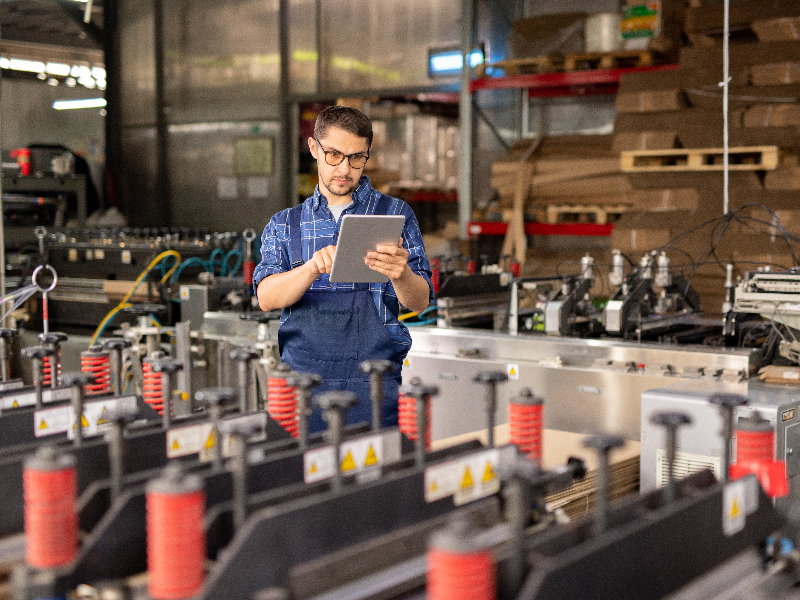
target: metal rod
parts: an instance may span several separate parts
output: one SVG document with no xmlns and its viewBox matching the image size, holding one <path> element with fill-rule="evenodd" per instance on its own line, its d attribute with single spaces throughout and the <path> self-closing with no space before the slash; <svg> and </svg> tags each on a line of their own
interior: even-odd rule
<svg viewBox="0 0 800 600">
<path fill-rule="evenodd" d="M 459 211 L 459 238 L 464 239 L 468 238 L 467 225 L 471 219 L 472 207 L 472 170 L 473 148 L 473 105 L 470 92 L 471 70 L 469 58 L 473 48 L 474 38 L 474 0 L 461 0 L 461 44 L 462 64 L 459 95 L 459 120 L 460 142 L 459 177 L 458 199 Z"/>
</svg>

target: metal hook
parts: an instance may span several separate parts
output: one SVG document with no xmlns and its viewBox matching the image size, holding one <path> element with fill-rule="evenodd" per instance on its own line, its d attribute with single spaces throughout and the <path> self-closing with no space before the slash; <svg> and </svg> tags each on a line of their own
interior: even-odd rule
<svg viewBox="0 0 800 600">
<path fill-rule="evenodd" d="M 52 291 L 55 287 L 57 283 L 57 274 L 54 268 L 48 264 L 49 265 L 40 265 L 35 268 L 32 274 L 32 282 L 40 292 L 44 293 Z M 49 287 L 44 288 L 36 281 L 38 274 L 43 270 L 41 269 L 46 269 L 52 274 L 53 280 Z"/>
</svg>

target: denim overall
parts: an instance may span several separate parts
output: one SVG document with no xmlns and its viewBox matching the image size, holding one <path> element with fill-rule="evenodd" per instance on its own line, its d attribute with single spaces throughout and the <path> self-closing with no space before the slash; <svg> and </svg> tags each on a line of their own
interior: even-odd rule
<svg viewBox="0 0 800 600">
<path fill-rule="evenodd" d="M 396 425 L 398 417 L 398 395 L 402 357 L 380 318 L 367 284 L 355 284 L 355 290 L 308 290 L 299 301 L 283 312 L 289 315 L 279 328 L 279 347 L 282 362 L 288 363 L 294 371 L 319 374 L 324 382 L 315 389 L 315 394 L 327 390 L 350 390 L 358 395 L 358 404 L 347 412 L 347 423 L 371 422 L 372 413 L 370 395 L 369 375 L 360 371 L 359 364 L 367 359 L 388 359 L 396 365 L 395 371 L 384 378 L 384 399 L 382 409 L 382 426 Z M 290 259 L 293 269 L 303 264 L 300 225 L 301 205 L 290 210 Z M 315 408 L 309 421 L 309 432 L 324 430 L 326 426 L 319 410 Z"/>
</svg>

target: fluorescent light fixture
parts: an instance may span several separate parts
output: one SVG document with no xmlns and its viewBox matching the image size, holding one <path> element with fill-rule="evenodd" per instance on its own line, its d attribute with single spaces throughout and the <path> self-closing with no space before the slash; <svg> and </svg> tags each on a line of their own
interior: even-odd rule
<svg viewBox="0 0 800 600">
<path fill-rule="evenodd" d="M 106 70 L 101 67 L 91 67 L 91 75 L 94 79 L 101 80 L 106 79 Z"/>
<path fill-rule="evenodd" d="M 105 107 L 107 103 L 104 98 L 89 98 L 91 99 L 69 100 L 54 101 L 52 107 L 57 110 L 58 110 Z"/>
<path fill-rule="evenodd" d="M 8 58 L 4 57 L 0 57 L 0 68 L 6 69 L 10 68 L 10 61 Z"/>
<path fill-rule="evenodd" d="M 75 87 L 76 83 L 76 81 L 74 78 L 70 77 L 64 80 L 66 81 L 64 83 L 69 87 Z"/>
<path fill-rule="evenodd" d="M 439 49 L 429 49 L 429 77 L 438 77 L 451 76 L 459 74 L 463 63 L 461 50 L 456 47 Z M 469 56 L 469 62 L 471 68 L 484 62 L 484 50 L 482 45 L 473 50 Z"/>
<path fill-rule="evenodd" d="M 45 66 L 44 62 L 11 58 L 9 62 L 9 68 L 13 70 L 38 73 L 43 73 L 45 70 Z"/>
<path fill-rule="evenodd" d="M 48 62 L 46 65 L 46 72 L 52 75 L 63 76 L 65 77 L 69 75 L 71 70 L 70 65 L 62 63 L 58 63 Z"/>
</svg>

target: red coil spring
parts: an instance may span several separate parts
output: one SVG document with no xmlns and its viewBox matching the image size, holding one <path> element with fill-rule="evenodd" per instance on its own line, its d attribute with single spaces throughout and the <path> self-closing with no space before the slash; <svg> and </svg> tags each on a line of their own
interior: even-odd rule
<svg viewBox="0 0 800 600">
<path fill-rule="evenodd" d="M 430 265 L 431 263 L 431 280 L 433 288 L 433 293 L 438 293 L 440 288 L 441 277 L 440 270 L 440 259 L 432 259 Z"/>
<path fill-rule="evenodd" d="M 398 392 L 398 422 L 400 430 L 409 440 L 416 442 L 418 435 L 416 404 L 416 398 Z M 430 451 L 431 447 L 432 434 L 431 405 L 429 401 L 426 418 L 427 424 L 425 435 L 425 447 L 426 451 Z"/>
<path fill-rule="evenodd" d="M 433 547 L 427 553 L 428 570 L 427 575 L 427 600 L 495 600 L 497 595 L 496 590 L 496 579 L 494 563 L 490 551 L 486 550 L 482 551 L 460 553 Z"/>
<path fill-rule="evenodd" d="M 146 359 L 143 362 L 143 399 L 149 406 L 163 415 L 164 398 L 164 393 L 162 381 L 162 374 L 158 372 L 153 371 L 151 363 Z"/>
<path fill-rule="evenodd" d="M 530 460 L 541 463 L 542 457 L 543 404 L 529 404 L 509 402 L 510 443 L 515 444 Z"/>
<path fill-rule="evenodd" d="M 474 260 L 469 260 L 467 263 L 467 273 L 470 274 L 475 274 L 476 272 L 476 261 Z"/>
<path fill-rule="evenodd" d="M 88 395 L 94 395 L 110 393 L 111 389 L 110 354 L 108 351 L 100 350 L 90 350 L 81 353 L 81 371 L 94 376 L 96 382 L 84 386 L 84 393 Z"/>
<path fill-rule="evenodd" d="M 205 494 L 201 489 L 182 493 L 173 494 L 149 491 L 146 496 L 147 518 L 147 539 L 148 591 L 151 598 L 158 600 L 173 600 L 193 598 L 202 586 L 205 574 L 204 567 L 206 548 L 203 524 L 205 509 Z"/>
<path fill-rule="evenodd" d="M 757 431 L 737 430 L 736 435 L 736 463 L 759 462 L 772 462 L 774 459 L 775 445 L 775 436 L 774 432 L 771 428 L 766 431 Z"/>
<path fill-rule="evenodd" d="M 511 261 L 509 266 L 511 272 L 514 277 L 519 277 L 520 275 L 520 269 L 521 265 L 518 261 L 514 260 L 515 261 Z"/>
<path fill-rule="evenodd" d="M 53 371 L 51 361 L 54 361 L 57 375 L 57 381 L 60 382 L 62 373 L 61 366 L 61 351 L 59 349 L 54 356 L 45 357 L 42 362 L 42 369 L 43 377 L 42 382 L 44 386 L 52 386 L 52 373 Z"/>
<path fill-rule="evenodd" d="M 76 557 L 78 546 L 78 526 L 76 505 L 77 489 L 77 479 L 74 461 L 41 468 L 36 464 L 35 460 L 26 464 L 23 475 L 24 497 L 24 516 L 26 540 L 26 560 L 29 565 L 38 568 L 51 568 L 66 565 Z"/>
<path fill-rule="evenodd" d="M 298 403 L 297 392 L 296 388 L 288 385 L 285 378 L 275 377 L 268 377 L 268 393 L 267 406 L 268 414 L 284 428 L 291 435 L 296 438 L 299 436 L 299 426 Z"/>
<path fill-rule="evenodd" d="M 255 268 L 255 261 L 243 261 L 243 280 L 246 285 L 252 285 L 252 279 Z"/>
</svg>

